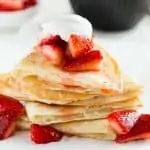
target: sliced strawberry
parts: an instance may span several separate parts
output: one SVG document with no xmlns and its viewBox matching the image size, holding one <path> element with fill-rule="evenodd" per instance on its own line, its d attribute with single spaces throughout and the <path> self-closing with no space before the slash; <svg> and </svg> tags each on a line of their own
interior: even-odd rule
<svg viewBox="0 0 150 150">
<path fill-rule="evenodd" d="M 101 68 L 98 68 L 101 66 L 99 66 L 101 62 L 103 57 L 102 56 L 101 52 L 96 50 L 92 51 L 91 51 L 85 54 L 81 57 L 70 62 L 66 63 L 65 67 L 64 65 L 64 70 L 69 71 L 97 71 Z"/>
<path fill-rule="evenodd" d="M 63 65 L 63 63 L 65 59 L 65 55 L 62 48 L 58 46 L 54 45 L 44 45 L 40 47 L 39 48 L 42 53 L 47 59 L 51 61 L 52 64 L 57 65 Z"/>
<path fill-rule="evenodd" d="M 41 46 L 44 45 L 56 45 L 61 39 L 62 38 L 58 35 L 50 35 L 52 36 L 48 36 L 41 40 L 40 44 Z"/>
<path fill-rule="evenodd" d="M 0 140 L 2 140 L 7 138 L 11 136 L 14 132 L 18 118 L 18 117 L 14 112 L 8 111 L 4 111 L 6 112 L 0 112 Z"/>
<path fill-rule="evenodd" d="M 29 8 L 27 7 L 33 6 L 37 4 L 37 0 L 23 0 L 24 8 Z"/>
<path fill-rule="evenodd" d="M 108 118 L 110 124 L 113 129 L 119 134 L 124 134 L 126 133 L 132 128 L 139 117 L 139 113 L 138 113 L 134 110 L 123 110 L 125 111 L 121 111 L 115 112 L 109 115 Z"/>
<path fill-rule="evenodd" d="M 47 143 L 60 141 L 62 138 L 63 134 L 55 129 L 49 126 L 42 126 L 34 124 L 31 125 L 31 131 L 30 129 L 31 135 L 31 139 L 34 143 L 39 144 L 45 144 Z"/>
<path fill-rule="evenodd" d="M 20 116 L 24 114 L 24 110 L 25 111 L 23 106 L 20 102 L 13 98 L 7 96 L 1 95 L 0 96 L 0 112 L 11 111 L 16 113 L 16 115 Z"/>
<path fill-rule="evenodd" d="M 72 55 L 69 49 L 69 47 L 66 48 L 66 53 L 65 53 L 67 61 L 71 61 L 72 59 Z"/>
<path fill-rule="evenodd" d="M 131 141 L 137 140 L 150 139 L 150 115 L 148 114 L 143 114 L 145 115 L 141 115 L 137 121 L 132 129 L 127 133 L 123 135 L 118 135 L 115 140 L 118 143 L 125 143 Z"/>
<path fill-rule="evenodd" d="M 6 11 L 11 11 L 20 10 L 33 6 L 37 4 L 37 0 L 0 0 L 0 10 L 3 11 L 1 10 Z"/>
<path fill-rule="evenodd" d="M 50 35 L 52 36 L 48 36 L 41 40 L 40 45 L 39 43 L 40 46 L 47 45 L 53 45 L 61 47 L 64 51 L 65 50 L 67 45 L 67 42 L 62 39 L 61 38 L 59 35 Z"/>
<path fill-rule="evenodd" d="M 87 38 L 72 34 L 69 39 L 69 49 L 73 58 L 77 58 L 81 56 L 87 52 L 93 49 L 93 44 L 91 40 L 87 39 Z"/>
<path fill-rule="evenodd" d="M 3 10 L 18 10 L 23 9 L 24 6 L 22 1 L 20 0 L 0 0 L 0 9 Z"/>
</svg>

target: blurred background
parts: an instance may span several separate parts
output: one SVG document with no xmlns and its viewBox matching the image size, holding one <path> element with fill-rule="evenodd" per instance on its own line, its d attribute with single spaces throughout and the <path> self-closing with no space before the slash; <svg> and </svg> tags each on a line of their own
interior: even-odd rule
<svg viewBox="0 0 150 150">
<path fill-rule="evenodd" d="M 128 43 L 142 43 L 149 44 L 150 34 L 150 18 L 149 14 L 150 6 L 150 0 L 0 0 L 0 6 L 1 10 L 0 13 L 0 45 L 6 41 L 13 41 L 14 37 L 20 28 L 25 24 L 31 21 L 43 22 L 46 20 L 51 20 L 60 15 L 65 14 L 76 13 L 81 15 L 85 17 L 90 20 L 94 28 L 94 32 L 95 34 L 96 40 L 100 41 L 108 46 L 114 47 L 116 42 L 119 46 L 118 40 Z M 23 7 L 20 5 L 22 2 L 26 4 Z M 9 9 L 7 8 L 12 7 L 13 4 L 14 10 Z M 3 6 L 1 3 L 5 3 L 3 2 L 7 3 Z M 20 9 L 16 10 L 17 6 Z M 113 43 L 112 46 L 110 43 Z M 109 42 L 109 45 L 107 43 Z"/>
<path fill-rule="evenodd" d="M 45 20 L 51 20 L 60 15 L 65 14 L 76 13 L 81 15 L 85 17 L 90 20 L 93 25 L 94 29 L 95 40 L 103 45 L 108 49 L 112 51 L 115 56 L 120 60 L 118 49 L 121 50 L 121 54 L 128 56 L 127 49 L 131 49 L 133 53 L 138 49 L 143 50 L 146 46 L 150 48 L 149 44 L 150 34 L 150 18 L 149 14 L 150 4 L 150 0 L 0 0 L 0 49 L 12 49 L 12 45 L 15 45 L 15 39 L 17 42 L 17 44 L 20 43 L 16 37 L 20 28 L 24 25 L 31 21 L 43 22 Z M 25 43 L 23 47 L 25 47 L 27 41 L 29 41 L 28 37 L 25 37 L 21 40 Z M 11 27 L 17 28 L 17 30 L 12 29 Z"/>
<path fill-rule="evenodd" d="M 40 6 L 38 19 L 42 19 L 46 18 L 53 19 L 54 17 L 62 14 L 75 13 L 85 17 L 90 20 L 94 27 L 95 28 L 99 30 L 111 31 L 122 30 L 130 29 L 130 28 L 134 27 L 148 15 L 150 6 L 150 0 L 39 0 Z"/>
<path fill-rule="evenodd" d="M 148 15 L 150 6 L 150 0 L 0 0 L 0 27 L 10 27 L 14 26 L 19 27 L 28 21 L 32 19 L 41 21 L 47 18 L 50 20 L 56 17 L 57 16 L 64 14 L 72 13 L 76 13 L 89 19 L 93 25 L 95 29 L 99 30 L 108 31 L 117 31 L 130 29 L 136 26 L 139 22 L 143 20 L 144 17 Z"/>
</svg>

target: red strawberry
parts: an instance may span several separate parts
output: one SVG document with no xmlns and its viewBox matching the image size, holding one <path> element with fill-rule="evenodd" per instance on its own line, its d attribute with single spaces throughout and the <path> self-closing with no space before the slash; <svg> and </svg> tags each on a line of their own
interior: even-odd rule
<svg viewBox="0 0 150 150">
<path fill-rule="evenodd" d="M 27 7 L 33 6 L 37 4 L 37 0 L 23 0 L 24 8 L 29 8 Z"/>
<path fill-rule="evenodd" d="M 97 71 L 101 68 L 99 68 L 100 62 L 101 62 L 103 57 L 102 56 L 101 52 L 96 50 L 92 51 L 91 51 L 85 54 L 79 58 L 67 63 L 66 65 L 65 63 L 64 70 L 69 71 Z"/>
<path fill-rule="evenodd" d="M 69 49 L 73 58 L 76 58 L 81 56 L 87 52 L 93 49 L 93 44 L 91 40 L 87 39 L 87 38 L 72 34 L 69 39 Z"/>
<path fill-rule="evenodd" d="M 30 130 L 31 134 L 31 140 L 37 144 L 45 144 L 47 143 L 60 141 L 62 138 L 63 134 L 55 129 L 49 126 L 42 126 L 34 124 L 32 124 L 31 127 L 31 132 Z"/>
<path fill-rule="evenodd" d="M 64 60 L 65 60 L 64 55 L 63 49 L 60 47 L 56 45 L 44 45 L 40 47 L 39 48 L 42 53 L 47 59 L 51 61 L 52 64 L 57 65 L 62 65 Z"/>
<path fill-rule="evenodd" d="M 67 43 L 66 41 L 62 40 L 60 36 L 58 35 L 52 35 L 47 37 L 46 37 L 41 41 L 39 45 L 41 46 L 46 45 L 55 45 L 61 47 L 64 51 L 66 49 Z"/>
<path fill-rule="evenodd" d="M 4 111 L 6 112 L 0 112 L 0 140 L 6 139 L 6 138 L 10 137 L 13 133 L 15 129 L 18 118 L 18 117 L 14 112 L 8 111 Z"/>
<path fill-rule="evenodd" d="M 7 96 L 1 95 L 0 96 L 0 112 L 11 111 L 16 113 L 16 115 L 20 116 L 24 114 L 24 108 L 22 104 L 20 102 L 13 98 Z"/>
<path fill-rule="evenodd" d="M 33 6 L 37 4 L 37 0 L 0 0 L 0 10 L 3 11 L 1 10 L 6 11 L 10 11 L 21 10 L 27 8 L 31 6 Z"/>
<path fill-rule="evenodd" d="M 10 97 L 2 95 L 0 95 L 0 140 L 4 139 L 12 135 L 16 125 L 17 121 L 18 120 L 20 116 L 24 114 L 24 109 L 23 105 L 16 100 Z"/>
<path fill-rule="evenodd" d="M 23 2 L 20 0 L 0 0 L 0 10 L 19 10 L 23 9 L 24 5 L 23 7 Z"/>
<path fill-rule="evenodd" d="M 41 46 L 44 45 L 56 45 L 61 39 L 62 38 L 58 35 L 51 35 L 53 36 L 48 36 L 41 40 L 40 44 Z"/>
<path fill-rule="evenodd" d="M 124 134 L 126 133 L 132 128 L 139 117 L 139 113 L 138 113 L 134 110 L 123 110 L 125 111 L 121 111 L 115 112 L 109 115 L 108 118 L 110 124 L 113 129 L 119 134 Z"/>
<path fill-rule="evenodd" d="M 115 140 L 118 143 L 125 143 L 130 141 L 137 140 L 150 139 L 150 115 L 148 114 L 143 114 L 145 115 L 141 115 L 137 121 L 132 129 L 127 133 L 123 135 L 118 135 Z"/>
</svg>

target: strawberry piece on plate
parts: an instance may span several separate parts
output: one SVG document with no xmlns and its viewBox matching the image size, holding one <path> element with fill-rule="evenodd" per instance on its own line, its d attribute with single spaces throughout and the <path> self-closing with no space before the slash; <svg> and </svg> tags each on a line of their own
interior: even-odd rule
<svg viewBox="0 0 150 150">
<path fill-rule="evenodd" d="M 118 134 L 124 134 L 128 132 L 134 125 L 136 121 L 137 121 L 139 117 L 139 113 L 134 110 L 126 110 L 122 111 L 114 112 L 108 116 L 108 119 L 111 126 Z"/>
<path fill-rule="evenodd" d="M 87 52 L 93 49 L 93 44 L 91 40 L 87 39 L 87 38 L 72 34 L 69 39 L 68 45 L 69 43 L 69 49 L 73 58 L 77 58 L 81 56 Z"/>
<path fill-rule="evenodd" d="M 55 129 L 49 126 L 41 126 L 36 124 L 32 124 L 31 127 L 30 133 L 31 135 L 31 139 L 34 143 L 39 144 L 44 144 L 52 142 L 56 142 L 61 140 L 63 136 L 63 134 Z"/>
<path fill-rule="evenodd" d="M 16 115 L 20 116 L 24 114 L 25 111 L 23 106 L 20 102 L 13 98 L 7 96 L 1 95 L 0 96 L 0 112 L 11 111 L 16 113 Z"/>
<path fill-rule="evenodd" d="M 2 95 L 0 95 L 0 140 L 7 138 L 12 135 L 15 129 L 16 124 L 21 115 L 23 115 L 25 111 L 23 105 L 18 101 L 10 97 Z"/>
<path fill-rule="evenodd" d="M 103 58 L 101 52 L 97 50 L 92 50 L 94 51 L 91 51 L 85 54 L 79 58 L 72 61 L 66 63 L 64 67 L 64 70 L 67 71 L 99 71 L 100 67 L 100 64 Z"/>
<path fill-rule="evenodd" d="M 142 115 L 141 115 L 137 121 L 132 129 L 127 133 L 122 135 L 118 135 L 115 140 L 118 143 L 125 143 L 131 141 L 139 140 L 150 139 L 150 115 L 148 114 L 144 114 Z"/>
<path fill-rule="evenodd" d="M 14 133 L 16 125 L 18 118 L 18 116 L 16 115 L 17 114 L 11 111 L 6 111 L 4 112 L 0 112 L 0 140 L 1 140 L 5 139 L 9 137 Z"/>
<path fill-rule="evenodd" d="M 62 38 L 58 35 L 51 35 L 53 36 L 48 36 L 41 40 L 40 44 L 41 46 L 44 45 L 57 45 L 57 44 L 61 39 Z"/>
<path fill-rule="evenodd" d="M 65 55 L 62 48 L 56 45 L 44 45 L 40 47 L 40 50 L 45 57 L 50 61 L 51 61 L 52 64 L 57 65 L 63 65 L 63 63 L 65 59 L 64 56 L 65 58 L 64 54 Z"/>
</svg>

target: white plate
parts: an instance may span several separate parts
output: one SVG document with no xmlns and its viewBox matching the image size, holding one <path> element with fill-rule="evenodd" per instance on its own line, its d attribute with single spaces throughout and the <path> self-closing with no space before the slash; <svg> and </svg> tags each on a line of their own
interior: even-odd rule
<svg viewBox="0 0 150 150">
<path fill-rule="evenodd" d="M 97 40 L 95 41 L 99 42 L 115 56 L 124 72 L 140 83 L 144 86 L 144 93 L 141 98 L 145 106 L 145 111 L 150 112 L 150 46 L 149 42 L 150 36 L 150 29 L 149 25 L 145 24 L 132 31 L 115 35 L 100 34 L 96 34 Z M 142 150 L 140 149 L 149 150 L 150 148 L 150 141 L 133 142 L 128 144 L 122 144 L 120 145 L 113 142 L 105 142 L 93 140 L 92 139 L 66 138 L 62 141 L 58 143 L 54 143 L 46 145 L 35 145 L 31 142 L 29 137 L 29 133 L 19 133 L 12 137 L 7 140 L 0 142 L 0 148 L 7 150 L 17 150 L 21 148 L 21 150 L 52 150 L 69 150 L 67 149 L 76 150 L 105 150 Z M 12 68 L 17 62 L 22 54 L 26 52 L 18 47 L 15 43 L 14 37 L 6 37 L 4 38 L 0 38 L 0 47 L 1 51 L 0 60 L 0 71 L 5 72 Z M 29 39 L 30 37 L 25 36 L 24 39 Z M 21 45 L 22 47 L 26 47 L 26 45 Z"/>
</svg>

